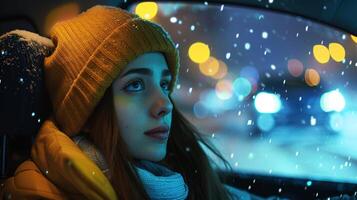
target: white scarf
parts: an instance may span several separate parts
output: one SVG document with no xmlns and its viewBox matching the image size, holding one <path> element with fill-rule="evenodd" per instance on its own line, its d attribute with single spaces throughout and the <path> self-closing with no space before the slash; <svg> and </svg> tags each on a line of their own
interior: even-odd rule
<svg viewBox="0 0 357 200">
<path fill-rule="evenodd" d="M 136 168 L 139 176 L 145 188 L 145 189 L 151 200 L 185 200 L 188 195 L 188 187 L 185 183 L 183 178 L 181 174 L 173 171 L 163 166 L 153 162 L 141 160 Z"/>
<path fill-rule="evenodd" d="M 145 189 L 151 200 L 185 200 L 188 195 L 188 187 L 185 183 L 183 178 L 181 174 L 173 171 L 163 166 L 153 162 L 142 160 L 137 163 L 136 169 Z M 73 138 L 74 141 L 91 160 L 95 162 L 105 175 L 108 177 L 110 176 L 109 171 L 107 165 L 103 156 L 97 149 L 85 136 L 80 135 Z"/>
</svg>

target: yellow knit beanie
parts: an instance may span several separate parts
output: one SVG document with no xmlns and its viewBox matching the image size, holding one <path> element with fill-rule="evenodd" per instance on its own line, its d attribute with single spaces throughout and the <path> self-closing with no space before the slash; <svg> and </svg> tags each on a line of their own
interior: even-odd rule
<svg viewBox="0 0 357 200">
<path fill-rule="evenodd" d="M 127 64 L 141 54 L 148 52 L 161 52 L 164 54 L 173 78 L 173 83 L 176 83 L 179 66 L 179 60 L 178 53 L 172 40 L 166 31 L 160 26 L 121 9 L 107 6 L 96 6 L 84 12 L 78 16 L 69 20 L 57 23 L 51 30 L 51 37 L 56 47 L 52 55 L 45 59 L 45 78 L 46 84 L 51 100 L 55 119 L 60 129 L 68 135 L 72 136 L 78 133 L 104 94 L 105 90 L 111 85 L 113 81 Z M 172 84 L 170 89 L 171 93 L 175 84 Z"/>
</svg>

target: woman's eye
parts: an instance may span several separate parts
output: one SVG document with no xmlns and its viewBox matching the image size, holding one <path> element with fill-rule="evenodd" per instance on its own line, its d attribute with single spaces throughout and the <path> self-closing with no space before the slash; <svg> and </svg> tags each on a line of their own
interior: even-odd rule
<svg viewBox="0 0 357 200">
<path fill-rule="evenodd" d="M 136 92 L 141 90 L 144 89 L 144 85 L 142 80 L 137 80 L 133 81 L 126 85 L 124 89 L 129 92 Z"/>
<path fill-rule="evenodd" d="M 165 90 L 169 91 L 169 87 L 170 81 L 163 81 L 162 86 L 162 88 L 163 86 Z"/>
</svg>

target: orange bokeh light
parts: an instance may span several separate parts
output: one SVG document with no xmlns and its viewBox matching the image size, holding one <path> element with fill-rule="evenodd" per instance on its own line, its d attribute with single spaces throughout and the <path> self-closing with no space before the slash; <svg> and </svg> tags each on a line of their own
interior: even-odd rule
<svg viewBox="0 0 357 200">
<path fill-rule="evenodd" d="M 202 74 L 203 74 L 207 76 L 212 76 L 216 74 L 219 70 L 219 63 L 217 59 L 213 57 L 209 57 L 205 62 L 199 64 L 199 68 Z"/>
<path fill-rule="evenodd" d="M 232 89 L 232 82 L 229 80 L 221 80 L 217 82 L 216 87 L 216 94 L 220 99 L 225 100 L 231 98 L 233 94 Z"/>
<path fill-rule="evenodd" d="M 215 78 L 213 79 L 221 79 L 227 75 L 227 73 L 228 69 L 226 63 L 225 65 L 224 61 L 220 60 L 218 60 L 219 64 L 219 68 L 217 73 L 211 77 Z"/>
<path fill-rule="evenodd" d="M 310 68 L 305 71 L 305 81 L 308 85 L 312 87 L 317 86 L 320 82 L 320 77 L 319 73 L 314 69 Z"/>
</svg>

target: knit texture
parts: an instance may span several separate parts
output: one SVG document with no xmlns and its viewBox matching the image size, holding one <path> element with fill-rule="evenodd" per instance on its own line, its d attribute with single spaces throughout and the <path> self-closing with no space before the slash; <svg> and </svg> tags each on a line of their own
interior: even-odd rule
<svg viewBox="0 0 357 200">
<path fill-rule="evenodd" d="M 149 161 L 141 160 L 136 168 L 138 174 L 142 183 L 143 183 L 145 189 L 151 200 L 184 200 L 187 198 L 189 190 L 181 174 L 177 172 L 171 170 L 165 167 L 154 162 Z"/>
<path fill-rule="evenodd" d="M 51 100 L 55 119 L 59 128 L 69 136 L 73 136 L 78 133 L 104 94 L 105 91 L 112 83 L 126 65 L 140 55 L 149 52 L 160 52 L 164 54 L 173 78 L 170 90 L 172 92 L 177 79 L 179 67 L 179 55 L 172 40 L 166 31 L 160 26 L 121 9 L 107 6 L 96 6 L 72 19 L 55 24 L 51 31 L 51 38 L 56 46 L 55 50 L 52 55 L 45 59 L 45 78 L 46 84 Z"/>
</svg>

